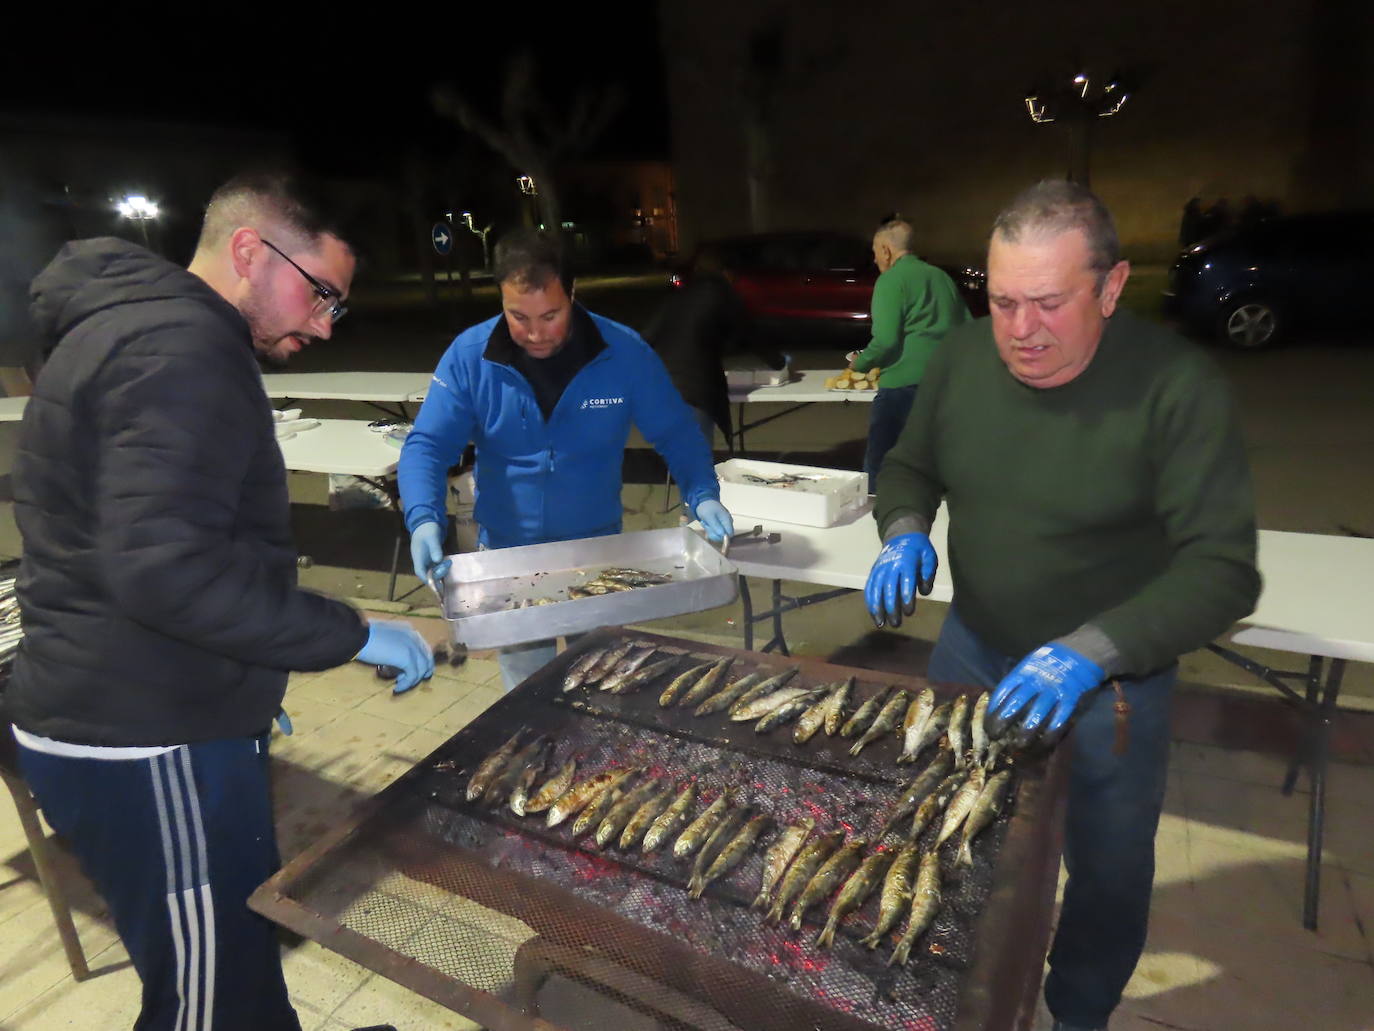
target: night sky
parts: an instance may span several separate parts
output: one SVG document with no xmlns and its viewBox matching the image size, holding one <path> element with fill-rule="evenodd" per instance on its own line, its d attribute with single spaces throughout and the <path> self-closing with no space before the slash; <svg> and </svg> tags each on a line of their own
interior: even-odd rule
<svg viewBox="0 0 1374 1031">
<path fill-rule="evenodd" d="M 251 44 L 212 34 L 200 50 L 160 43 L 110 42 L 109 34 L 92 27 L 56 30 L 46 38 L 60 41 L 60 57 L 47 66 L 9 62 L 0 73 L 0 109 L 7 111 L 132 118 L 284 131 L 315 153 L 327 152 L 331 172 L 360 173 L 411 142 L 435 154 L 463 144 L 459 127 L 433 113 L 429 97 L 435 83 L 451 82 L 495 117 L 503 71 L 511 53 L 527 47 L 536 54 L 541 88 L 552 97 L 570 96 L 579 86 L 618 83 L 625 99 L 617 117 L 588 153 L 591 157 L 668 158 L 667 104 L 653 3 L 600 8 L 593 25 L 584 17 L 519 11 L 482 29 L 480 37 L 463 41 L 463 6 L 450 7 L 452 24 L 432 23 L 398 36 L 397 25 L 333 26 L 318 24 L 276 29 L 273 45 Z M 326 23 L 339 17 L 322 7 Z M 317 37 L 308 47 L 301 36 Z"/>
</svg>

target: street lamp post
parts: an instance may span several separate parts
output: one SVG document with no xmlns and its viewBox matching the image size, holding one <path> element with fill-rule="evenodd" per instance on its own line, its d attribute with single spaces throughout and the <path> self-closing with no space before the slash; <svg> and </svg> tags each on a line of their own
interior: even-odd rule
<svg viewBox="0 0 1374 1031">
<path fill-rule="evenodd" d="M 483 267 L 487 270 L 490 266 L 490 261 L 488 249 L 488 235 L 494 226 L 490 223 L 480 230 L 475 227 L 472 212 L 463 210 L 460 214 L 463 225 L 471 232 L 480 238 L 483 249 Z"/>
<path fill-rule="evenodd" d="M 147 223 L 158 217 L 160 210 L 158 204 L 150 200 L 144 195 L 131 194 L 121 199 L 116 205 L 116 209 L 122 217 L 137 222 L 145 248 L 150 247 L 148 235 Z"/>
<path fill-rule="evenodd" d="M 1119 113 L 1132 93 L 1121 73 L 1114 75 L 1099 87 L 1095 87 L 1087 71 L 1081 71 L 1070 77 L 1053 78 L 1044 76 L 1028 90 L 1024 100 L 1028 116 L 1037 124 L 1060 123 L 1068 129 L 1070 140 L 1068 179 L 1086 187 L 1090 186 L 1090 151 L 1092 130 L 1098 119 L 1112 117 Z"/>
</svg>

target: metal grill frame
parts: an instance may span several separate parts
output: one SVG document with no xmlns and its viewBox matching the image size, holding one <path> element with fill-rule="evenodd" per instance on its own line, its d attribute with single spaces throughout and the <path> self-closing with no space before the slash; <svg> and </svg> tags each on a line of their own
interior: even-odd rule
<svg viewBox="0 0 1374 1031">
<path fill-rule="evenodd" d="M 778 1023 L 777 986 L 764 976 L 727 960 L 713 959 L 667 935 L 639 925 L 544 880 L 490 866 L 483 857 L 449 841 L 419 833 L 408 823 L 426 800 L 412 789 L 439 757 L 460 753 L 475 763 L 495 746 L 489 727 L 510 721 L 551 688 L 581 653 L 627 636 L 698 654 L 732 655 L 763 669 L 801 665 L 803 675 L 820 683 L 852 676 L 918 690 L 929 683 L 922 678 L 837 666 L 815 659 L 785 658 L 615 627 L 588 634 L 355 812 L 353 818 L 313 844 L 253 893 L 248 905 L 264 916 L 495 1031 L 552 1031 L 560 1026 L 521 1012 L 510 1004 L 382 944 L 305 905 L 296 895 L 303 884 L 347 859 L 350 846 L 383 844 L 405 875 L 446 890 L 444 870 L 461 872 L 466 889 L 462 897 L 524 922 L 546 942 L 595 955 L 709 1005 L 742 1028 L 795 1028 L 795 1022 Z M 964 973 L 954 1030 L 1025 1031 L 1035 1014 L 1057 883 L 1068 770 L 1068 748 L 1059 748 L 1044 762 L 1021 768 L 1018 797 L 996 863 L 992 892 L 974 928 L 975 954 L 972 966 Z M 845 1031 L 871 1031 L 873 1025 L 819 1003 L 788 995 L 789 1016 L 806 1009 L 810 1026 Z M 958 686 L 934 685 L 941 696 L 961 690 Z M 598 944 L 607 940 L 618 943 L 612 957 Z"/>
</svg>

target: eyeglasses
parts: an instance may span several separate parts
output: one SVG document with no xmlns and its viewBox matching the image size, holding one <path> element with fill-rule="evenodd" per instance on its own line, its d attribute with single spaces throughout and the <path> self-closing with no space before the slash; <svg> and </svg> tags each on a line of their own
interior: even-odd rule
<svg viewBox="0 0 1374 1031">
<path fill-rule="evenodd" d="M 262 242 L 269 248 L 285 260 L 307 280 L 314 290 L 317 296 L 315 307 L 316 312 L 328 310 L 332 323 L 337 323 L 347 312 L 347 307 L 341 303 L 341 297 L 339 293 L 310 274 L 275 245 L 263 237 Z"/>
</svg>

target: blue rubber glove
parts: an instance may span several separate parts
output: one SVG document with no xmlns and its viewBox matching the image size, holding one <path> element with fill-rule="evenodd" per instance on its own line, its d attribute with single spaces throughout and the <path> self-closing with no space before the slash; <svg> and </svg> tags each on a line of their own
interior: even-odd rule
<svg viewBox="0 0 1374 1031">
<path fill-rule="evenodd" d="M 1023 743 L 1042 733 L 1051 737 L 1064 727 L 1084 694 L 1100 686 L 1106 675 L 1100 666 L 1068 647 L 1052 643 L 1037 649 L 1025 658 L 998 684 L 989 701 L 985 722 L 990 736 L 999 736 L 1018 715 Z"/>
<path fill-rule="evenodd" d="M 904 615 L 910 615 L 914 612 L 917 589 L 924 596 L 931 592 L 938 567 L 938 557 L 928 535 L 923 533 L 908 533 L 895 536 L 885 544 L 870 572 L 865 589 L 865 601 L 876 626 L 881 628 L 885 625 L 900 626 Z"/>
<path fill-rule="evenodd" d="M 451 563 L 445 558 L 443 548 L 443 530 L 439 523 L 430 521 L 417 526 L 411 534 L 410 548 L 415 575 L 423 582 L 428 582 L 431 573 L 435 580 L 442 581 L 447 574 Z"/>
<path fill-rule="evenodd" d="M 292 722 L 289 716 L 284 709 L 280 709 L 275 718 L 278 727 L 283 735 L 288 736 L 292 735 L 294 730 Z"/>
<path fill-rule="evenodd" d="M 402 621 L 371 621 L 367 641 L 355 660 L 377 666 L 386 666 L 399 670 L 392 693 L 402 693 L 414 687 L 422 680 L 430 678 L 434 671 L 434 658 L 430 646 L 410 624 Z"/>
<path fill-rule="evenodd" d="M 698 504 L 695 515 L 707 533 L 709 541 L 719 544 L 734 534 L 733 522 L 729 513 L 719 501 L 708 499 Z"/>
</svg>

